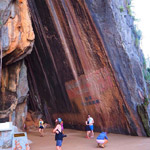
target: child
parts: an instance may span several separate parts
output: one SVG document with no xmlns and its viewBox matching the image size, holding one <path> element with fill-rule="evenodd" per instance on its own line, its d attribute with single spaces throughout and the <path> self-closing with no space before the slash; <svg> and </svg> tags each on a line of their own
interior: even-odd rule
<svg viewBox="0 0 150 150">
<path fill-rule="evenodd" d="M 44 122 L 41 118 L 39 121 L 39 130 L 40 136 L 45 136 L 43 134 L 44 126 Z"/>
<path fill-rule="evenodd" d="M 104 145 L 109 142 L 108 141 L 107 133 L 105 132 L 103 132 L 99 134 L 96 140 L 98 145 L 98 147 L 100 147 L 104 148 Z"/>
</svg>

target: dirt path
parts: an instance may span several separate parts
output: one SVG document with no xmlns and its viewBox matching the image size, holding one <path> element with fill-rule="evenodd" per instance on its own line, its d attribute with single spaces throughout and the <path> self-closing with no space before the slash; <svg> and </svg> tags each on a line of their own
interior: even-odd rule
<svg viewBox="0 0 150 150">
<path fill-rule="evenodd" d="M 150 150 L 150 138 L 144 137 L 129 136 L 116 134 L 108 134 L 109 142 L 104 149 L 106 150 Z M 99 133 L 95 133 L 95 138 L 93 139 L 86 139 L 85 136 L 85 132 L 76 130 L 65 129 L 65 133 L 66 133 L 68 137 L 64 138 L 62 149 L 65 150 L 93 150 L 102 149 L 104 148 L 97 148 L 96 140 L 95 140 Z M 30 144 L 31 148 L 31 150 L 53 150 L 57 149 L 55 147 L 54 135 L 55 134 L 51 133 L 52 129 L 46 129 L 44 133 L 44 137 L 40 137 L 38 132 L 36 131 L 30 131 L 28 134 L 28 139 L 32 141 L 32 144 Z"/>
</svg>

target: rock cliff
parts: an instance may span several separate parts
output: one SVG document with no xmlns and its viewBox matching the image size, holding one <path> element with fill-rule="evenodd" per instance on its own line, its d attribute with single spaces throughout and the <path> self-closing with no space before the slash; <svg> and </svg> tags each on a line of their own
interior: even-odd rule
<svg viewBox="0 0 150 150">
<path fill-rule="evenodd" d="M 142 71 L 143 63 L 143 54 L 139 47 L 135 44 L 136 36 L 133 31 L 133 20 L 129 13 L 129 8 L 130 2 L 126 0 L 121 1 L 117 0 L 82 0 L 28 0 L 28 5 L 26 1 L 3 1 L 1 2 L 4 6 L 1 12 L 2 16 L 1 35 L 3 59 L 1 90 L 1 107 L 0 118 L 7 118 L 9 113 L 15 121 L 23 116 L 15 116 L 15 112 L 26 113 L 27 109 L 26 99 L 28 98 L 28 107 L 33 111 L 41 111 L 49 123 L 58 116 L 63 119 L 66 126 L 74 128 L 83 129 L 87 115 L 89 114 L 95 119 L 95 130 L 99 131 L 105 129 L 109 132 L 119 133 L 143 136 L 149 135 L 149 119 L 147 105 L 144 105 L 144 99 L 148 95 Z M 32 26 L 30 20 L 28 6 L 29 5 L 32 21 Z M 35 33 L 35 43 L 33 47 L 34 36 Z M 28 70 L 28 81 L 27 76 L 26 66 Z M 31 51 L 33 46 L 32 54 L 28 55 Z M 22 126 L 21 122 L 16 125 Z M 26 62 L 24 65 L 24 57 Z M 10 112 L 10 107 L 13 107 Z M 29 90 L 29 97 L 27 94 Z M 4 14 L 5 10 L 7 15 Z"/>
<path fill-rule="evenodd" d="M 7 0 L 1 0 L 0 3 L 0 25 L 1 57 L 1 65 L 0 69 L 1 75 L 1 81 L 0 104 L 0 115 L 1 121 L 6 121 L 11 120 L 20 128 L 22 125 L 22 114 L 25 114 L 27 112 L 27 108 L 26 103 L 28 92 L 29 91 L 27 79 L 27 71 L 23 58 L 29 54 L 31 53 L 34 41 L 34 34 L 29 13 L 28 5 L 26 0 L 22 1 L 18 0 L 11 0 L 5 1 Z"/>
</svg>

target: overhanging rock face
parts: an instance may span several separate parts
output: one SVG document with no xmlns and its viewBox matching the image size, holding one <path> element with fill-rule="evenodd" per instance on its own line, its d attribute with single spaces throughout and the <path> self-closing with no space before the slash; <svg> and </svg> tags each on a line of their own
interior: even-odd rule
<svg viewBox="0 0 150 150">
<path fill-rule="evenodd" d="M 21 128 L 23 123 L 23 117 L 25 117 L 27 112 L 27 105 L 26 101 L 29 93 L 29 108 L 33 110 L 43 112 L 48 122 L 57 117 L 61 117 L 64 121 L 65 125 L 73 128 L 84 129 L 85 122 L 88 113 L 95 119 L 95 130 L 99 131 L 105 129 L 111 132 L 136 135 L 149 135 L 149 117 L 150 112 L 147 113 L 147 109 L 140 96 L 147 94 L 145 84 L 142 73 L 142 62 L 143 56 L 141 51 L 135 47 L 135 38 L 132 34 L 132 30 L 133 22 L 126 9 L 121 13 L 118 6 L 127 8 L 128 0 L 121 1 L 117 0 L 107 1 L 95 0 L 29 0 L 27 5 L 27 0 L 0 0 L 0 16 L 2 16 L 0 22 L 0 33 L 2 60 L 3 66 L 0 70 L 1 76 L 0 109 L 0 121 L 11 119 L 16 126 Z M 26 66 L 23 60 L 27 55 L 31 53 L 34 41 L 34 35 L 29 14 L 28 3 L 29 5 L 36 38 L 32 54 L 26 58 Z M 27 68 L 28 70 L 28 82 L 27 79 Z"/>
<path fill-rule="evenodd" d="M 113 45 L 114 43 L 110 40 L 114 40 L 112 34 L 109 34 L 114 30 L 110 30 L 111 26 L 115 29 L 113 35 L 120 36 L 116 31 L 117 27 L 112 25 L 116 23 L 113 17 L 107 17 L 105 11 L 111 13 L 109 6 L 113 6 L 113 3 L 98 1 L 93 1 L 93 3 L 89 0 L 84 1 L 70 0 L 28 0 L 36 38 L 33 52 L 26 60 L 29 73 L 28 76 L 30 89 L 30 93 L 29 105 L 32 110 L 42 110 L 48 120 L 51 118 L 62 117 L 66 125 L 78 128 L 83 128 L 88 113 L 95 119 L 95 129 L 106 129 L 111 132 L 138 135 L 146 135 L 144 128 L 136 110 L 136 105 L 143 102 L 136 94 L 139 91 L 133 86 L 139 85 L 140 89 L 144 90 L 144 83 L 142 74 L 139 74 L 135 79 L 136 68 L 132 68 L 132 57 L 128 57 L 126 50 L 125 48 L 121 54 L 122 46 L 119 50 L 117 44 Z M 98 9 L 104 11 L 95 12 L 93 6 L 98 11 Z M 101 4 L 101 9 L 99 8 L 97 4 Z M 138 61 L 134 61 L 136 65 Z M 118 41 L 120 44 L 121 40 Z"/>
<path fill-rule="evenodd" d="M 0 56 L 1 56 L 0 60 L 0 82 L 1 85 L 0 90 L 0 122 L 9 121 L 13 121 L 13 122 L 17 127 L 22 128 L 23 120 L 22 116 L 24 116 L 24 118 L 27 111 L 27 105 L 26 103 L 28 95 L 29 87 L 28 89 L 27 74 L 27 69 L 24 63 L 23 58 L 27 55 L 31 53 L 34 41 L 34 33 L 33 31 L 27 3 L 27 0 L 22 1 L 20 0 L 1 0 L 0 3 L 0 48 L 1 46 L 0 51 L 1 51 Z"/>
</svg>

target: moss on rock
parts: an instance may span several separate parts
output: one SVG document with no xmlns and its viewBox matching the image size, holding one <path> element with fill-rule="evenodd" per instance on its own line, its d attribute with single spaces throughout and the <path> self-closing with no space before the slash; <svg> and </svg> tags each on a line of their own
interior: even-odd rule
<svg viewBox="0 0 150 150">
<path fill-rule="evenodd" d="M 143 104 L 139 105 L 138 104 L 137 109 L 138 115 L 140 116 L 142 123 L 144 127 L 146 133 L 149 138 L 150 136 L 150 128 L 148 118 L 147 110 L 145 105 Z"/>
</svg>

